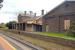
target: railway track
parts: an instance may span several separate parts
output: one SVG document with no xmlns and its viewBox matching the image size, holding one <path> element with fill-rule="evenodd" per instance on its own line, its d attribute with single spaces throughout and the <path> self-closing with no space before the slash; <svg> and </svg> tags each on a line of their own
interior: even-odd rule
<svg viewBox="0 0 75 50">
<path fill-rule="evenodd" d="M 23 41 L 15 37 L 5 34 L 4 35 L 6 36 L 22 44 L 25 46 L 26 46 L 30 48 L 32 49 L 30 50 L 44 50 L 44 49 L 34 45 L 26 41 Z"/>
</svg>

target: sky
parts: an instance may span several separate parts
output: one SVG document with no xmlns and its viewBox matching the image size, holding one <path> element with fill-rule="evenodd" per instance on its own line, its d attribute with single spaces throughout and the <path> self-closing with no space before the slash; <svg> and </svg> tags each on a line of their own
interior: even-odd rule
<svg viewBox="0 0 75 50">
<path fill-rule="evenodd" d="M 37 15 L 41 15 L 41 10 L 44 9 L 45 11 L 45 13 L 50 11 L 57 6 L 63 2 L 65 0 L 4 0 L 2 4 L 3 4 L 3 6 L 0 10 L 0 23 L 6 23 L 10 21 L 17 21 L 17 15 L 22 12 L 27 11 L 28 14 L 29 11 L 33 11 L 35 13 L 36 11 Z"/>
</svg>

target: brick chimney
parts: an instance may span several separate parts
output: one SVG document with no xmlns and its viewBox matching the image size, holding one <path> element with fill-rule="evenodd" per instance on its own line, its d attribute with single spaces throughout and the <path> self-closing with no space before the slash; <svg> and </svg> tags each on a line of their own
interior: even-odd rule
<svg viewBox="0 0 75 50">
<path fill-rule="evenodd" d="M 27 11 L 24 11 L 25 16 L 27 13 Z"/>
<path fill-rule="evenodd" d="M 41 10 L 41 15 L 44 15 L 44 10 Z"/>
<path fill-rule="evenodd" d="M 32 11 L 28 11 L 30 12 L 30 16 L 31 15 L 34 13 Z"/>
<path fill-rule="evenodd" d="M 34 13 L 34 17 L 36 17 L 36 13 Z"/>
</svg>

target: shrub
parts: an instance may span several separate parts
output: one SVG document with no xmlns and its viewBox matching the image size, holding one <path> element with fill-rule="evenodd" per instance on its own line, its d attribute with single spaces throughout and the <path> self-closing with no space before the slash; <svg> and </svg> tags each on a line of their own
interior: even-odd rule
<svg viewBox="0 0 75 50">
<path fill-rule="evenodd" d="M 75 37 L 75 24 L 74 23 L 69 27 L 71 28 L 67 31 L 67 35 L 70 36 Z"/>
<path fill-rule="evenodd" d="M 75 31 L 70 30 L 68 31 L 67 32 L 67 36 L 75 37 Z"/>
</svg>

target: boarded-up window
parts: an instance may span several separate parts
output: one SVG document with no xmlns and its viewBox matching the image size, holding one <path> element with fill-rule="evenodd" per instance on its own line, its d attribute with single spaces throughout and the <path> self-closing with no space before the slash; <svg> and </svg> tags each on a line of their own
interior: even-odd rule
<svg viewBox="0 0 75 50">
<path fill-rule="evenodd" d="M 70 28 L 70 20 L 64 20 L 64 29 L 67 30 Z"/>
<path fill-rule="evenodd" d="M 46 25 L 46 32 L 50 31 L 49 30 L 49 25 Z"/>
</svg>

